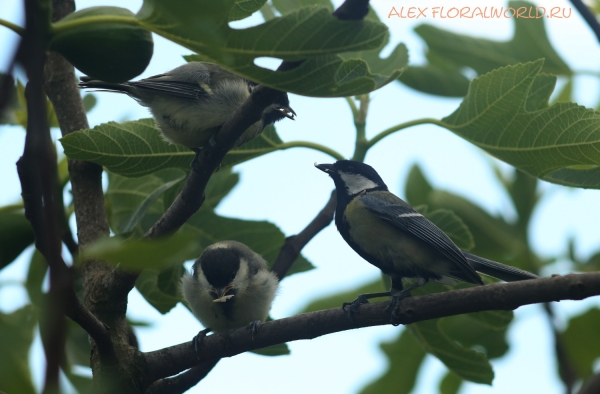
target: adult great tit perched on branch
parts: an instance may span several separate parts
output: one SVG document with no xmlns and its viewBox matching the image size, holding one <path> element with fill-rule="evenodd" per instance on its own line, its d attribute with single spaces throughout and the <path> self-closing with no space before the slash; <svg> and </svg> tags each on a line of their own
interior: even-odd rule
<svg viewBox="0 0 600 394">
<path fill-rule="evenodd" d="M 267 318 L 273 300 L 279 285 L 279 281 L 275 274 L 269 271 L 266 261 L 246 245 L 235 241 L 221 241 L 207 247 L 193 265 L 193 271 L 191 275 L 186 272 L 181 281 L 181 292 L 186 302 L 196 317 L 206 328 L 199 333 L 194 339 L 194 347 L 198 353 L 198 342 L 210 331 L 218 332 L 250 325 L 255 333 L 259 323 Z"/>
<path fill-rule="evenodd" d="M 476 270 L 493 277 L 507 281 L 514 281 L 538 278 L 534 274 L 476 256 L 458 248 L 444 232 L 404 201 L 390 192 L 378 173 L 369 165 L 354 161 L 344 160 L 331 164 L 315 164 L 316 167 L 330 175 L 335 184 L 337 192 L 337 204 L 335 218 L 336 227 L 346 242 L 362 257 L 392 279 L 391 291 L 387 292 L 360 295 L 354 302 L 344 304 L 344 308 L 350 304 L 349 314 L 350 318 L 360 304 L 368 302 L 368 299 L 383 296 L 393 296 L 387 310 L 392 310 L 392 322 L 394 321 L 398 304 L 401 299 L 410 296 L 410 291 L 432 280 L 454 285 L 454 279 L 480 285 L 484 284 Z M 417 282 L 404 290 L 402 282 L 402 278 L 416 278 Z"/>
<path fill-rule="evenodd" d="M 112 92 L 125 93 L 150 110 L 165 139 L 170 142 L 188 147 L 196 151 L 206 145 L 210 139 L 250 95 L 257 85 L 215 64 L 206 62 L 190 62 L 168 72 L 137 81 L 121 83 L 110 83 L 93 79 L 87 76 L 81 77 L 80 88 L 93 88 Z M 248 128 L 235 143 L 235 148 L 256 137 L 268 126 L 286 117 L 293 120 L 296 114 L 289 105 L 287 94 L 282 94 L 278 101 L 265 109 L 260 120 Z"/>
</svg>

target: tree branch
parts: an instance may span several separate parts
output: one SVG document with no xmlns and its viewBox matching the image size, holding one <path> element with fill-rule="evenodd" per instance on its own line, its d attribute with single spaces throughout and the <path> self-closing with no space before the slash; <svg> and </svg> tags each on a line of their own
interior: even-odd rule
<svg viewBox="0 0 600 394">
<path fill-rule="evenodd" d="M 195 366 L 183 373 L 174 377 L 160 379 L 153 383 L 147 390 L 145 394 L 179 394 L 183 393 L 195 385 L 205 377 L 207 376 L 209 372 L 213 369 L 220 359 L 207 361 Z"/>
<path fill-rule="evenodd" d="M 348 319 L 346 313 L 340 308 L 308 313 L 264 323 L 255 335 L 246 327 L 207 336 L 203 341 L 200 359 L 198 359 L 191 342 L 185 343 L 144 354 L 148 367 L 149 381 L 171 376 L 200 363 L 218 358 L 229 357 L 248 351 L 280 343 L 303 339 L 311 339 L 331 333 L 364 327 L 390 324 L 390 313 L 385 311 L 388 301 L 361 305 L 353 323 Z M 570 299 L 577 300 L 600 294 L 600 273 L 587 273 L 508 283 L 494 284 L 410 298 L 401 301 L 399 306 L 400 324 L 407 324 L 430 319 L 488 310 L 512 310 L 524 305 Z"/>
<path fill-rule="evenodd" d="M 69 159 L 68 164 L 76 217 L 79 243 L 83 247 L 110 233 L 105 209 L 101 181 L 102 168 L 96 164 Z M 89 128 L 81 96 L 76 84 L 73 66 L 57 53 L 49 52 L 43 70 L 45 90 L 53 105 L 63 136 L 78 130 Z M 66 314 L 88 332 L 96 344 L 101 362 L 111 366 L 117 362 L 117 358 L 108 327 L 103 323 L 87 308 L 81 303 L 74 290 L 71 281 Z M 95 307 L 95 302 L 90 299 L 106 299 L 106 296 L 93 296 L 104 291 L 110 296 L 116 296 L 106 290 L 106 285 L 94 286 L 101 277 L 114 271 L 114 269 L 96 261 L 86 261 L 82 267 L 82 275 L 85 298 L 89 307 Z M 52 20 L 57 21 L 74 11 L 74 2 L 70 0 L 52 0 Z M 61 197 L 56 202 L 62 204 L 55 210 L 65 216 Z M 76 252 L 75 244 L 67 242 L 72 253 Z M 68 238 L 70 232 L 56 232 Z M 114 305 L 112 298 L 105 302 Z M 54 160 L 53 168 L 57 168 Z M 55 186 L 60 183 L 56 179 Z"/>
<path fill-rule="evenodd" d="M 550 327 L 552 331 L 554 342 L 554 346 L 558 367 L 559 375 L 566 387 L 566 393 L 569 394 L 573 393 L 573 389 L 577 381 L 577 375 L 569 358 L 563 342 L 563 339 L 560 332 L 556 328 L 555 316 L 552 307 L 549 303 L 544 303 L 543 306 L 549 321 Z"/>
<path fill-rule="evenodd" d="M 580 0 L 571 0 L 571 2 L 575 7 L 594 33 L 600 42 L 600 24 L 597 18 L 585 4 Z"/>
<path fill-rule="evenodd" d="M 281 281 L 291 266 L 300 254 L 302 249 L 322 230 L 330 224 L 333 218 L 336 207 L 336 191 L 334 190 L 325 206 L 307 226 L 306 228 L 296 235 L 287 237 L 284 244 L 281 248 L 277 258 L 271 269 Z"/>
</svg>

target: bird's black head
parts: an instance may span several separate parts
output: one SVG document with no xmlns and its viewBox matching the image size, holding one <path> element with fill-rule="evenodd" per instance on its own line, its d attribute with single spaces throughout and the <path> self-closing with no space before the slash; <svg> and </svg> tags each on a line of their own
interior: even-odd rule
<svg viewBox="0 0 600 394">
<path fill-rule="evenodd" d="M 213 248 L 207 248 L 197 260 L 194 264 L 194 276 L 196 276 L 196 270 L 201 269 L 209 284 L 217 289 L 225 288 L 231 284 L 235 277 L 240 267 L 240 256 L 235 249 L 226 247 L 215 247 Z"/>
<path fill-rule="evenodd" d="M 388 190 L 386 185 L 377 172 L 370 166 L 364 163 L 350 160 L 340 160 L 333 164 L 314 164 L 319 169 L 325 172 L 331 176 L 335 183 L 338 195 L 342 193 L 348 196 L 354 196 L 368 190 Z"/>
<path fill-rule="evenodd" d="M 262 120 L 265 127 L 283 119 L 287 117 L 292 120 L 296 120 L 294 118 L 296 115 L 295 111 L 290 107 L 289 100 L 287 93 L 283 93 L 277 98 L 273 104 L 266 108 L 263 113 Z"/>
</svg>

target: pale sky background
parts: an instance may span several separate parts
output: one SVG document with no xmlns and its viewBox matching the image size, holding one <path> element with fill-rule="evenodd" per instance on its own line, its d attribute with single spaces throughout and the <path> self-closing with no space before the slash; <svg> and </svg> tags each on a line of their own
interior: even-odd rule
<svg viewBox="0 0 600 394">
<path fill-rule="evenodd" d="M 384 326 L 338 333 L 313 340 L 290 342 L 292 355 L 272 358 L 246 354 L 222 360 L 206 379 L 189 392 L 232 393 L 354 393 L 386 369 L 386 360 L 377 344 L 396 338 L 402 327 Z M 393 192 L 402 196 L 408 170 L 417 162 L 435 187 L 463 195 L 493 213 L 515 217 L 510 200 L 492 173 L 489 156 L 446 130 L 429 125 L 404 130 L 388 138 L 369 152 L 365 161 L 374 166 Z M 217 213 L 226 216 L 275 222 L 286 235 L 293 235 L 302 229 L 324 205 L 334 185 L 328 176 L 313 168 L 313 162 L 332 162 L 329 156 L 307 149 L 294 149 L 267 155 L 235 167 L 241 175 L 241 182 L 220 206 Z M 493 361 L 496 376 L 492 387 L 468 383 L 461 388 L 460 394 L 515 393 L 564 393 L 564 388 L 558 379 L 549 328 L 539 305 L 518 308 L 509 333 L 510 350 L 505 358 Z M 378 277 L 379 271 L 364 261 L 349 248 L 331 224 L 304 249 L 305 255 L 318 269 L 285 279 L 270 314 L 275 318 L 290 317 L 312 300 L 344 290 L 353 289 Z M 577 239 L 577 252 L 583 259 L 599 249 L 600 191 L 568 189 L 542 182 L 541 186 L 546 192 L 532 218 L 531 239 L 535 250 L 545 257 L 565 255 L 569 236 Z M 507 6 L 503 1 L 415 0 L 399 1 L 379 0 L 373 4 L 379 15 L 390 28 L 392 46 L 402 41 L 408 46 L 411 64 L 422 64 L 424 43 L 411 31 L 418 23 L 429 23 L 458 32 L 499 40 L 509 39 L 513 33 L 510 19 L 386 19 L 391 7 Z M 354 131 L 351 114 L 344 99 L 317 99 L 291 95 L 290 102 L 298 116 L 296 122 L 282 121 L 277 128 L 284 141 L 301 140 L 313 141 L 333 148 L 347 157 L 352 156 Z M 425 117 L 441 118 L 453 112 L 460 103 L 460 99 L 442 99 L 413 91 L 397 82 L 372 93 L 367 131 L 368 137 L 399 123 Z M 165 316 L 159 315 L 134 289 L 129 298 L 129 316 L 133 319 L 151 322 L 153 327 L 136 330 L 143 351 L 151 351 L 190 340 L 202 327 L 184 307 L 178 306 Z M 597 41 L 574 9 L 570 18 L 545 20 L 551 43 L 573 70 L 598 70 L 600 51 Z M 4 182 L 0 192 L 0 206 L 19 200 L 20 189 L 15 164 L 23 149 L 24 132 L 18 127 L 0 127 L 0 178 Z M 109 121 L 148 117 L 148 112 L 126 96 L 98 93 L 99 104 L 89 115 L 90 126 Z M 191 52 L 155 35 L 155 55 L 142 78 L 169 70 L 184 63 L 180 56 Z M 428 356 L 415 393 L 435 393 L 446 368 L 434 357 Z M 596 107 L 600 85 L 597 78 L 582 75 L 575 80 L 576 102 L 587 107 Z M 12 311 L 28 302 L 26 293 L 19 286 L 5 285 L 0 288 L 0 309 L 4 312 Z M 553 304 L 561 323 L 593 306 L 600 306 L 600 298 Z M 27 250 L 19 260 L 0 272 L 0 282 L 23 281 L 31 251 Z M 0 70 L 4 70 L 15 46 L 15 35 L 0 26 Z M 37 388 L 42 385 L 44 361 L 39 336 L 31 352 L 31 363 Z M 78 9 L 100 5 L 121 6 L 136 12 L 142 4 L 140 0 L 77 1 Z M 0 17 L 22 25 L 17 1 L 2 1 Z M 567 265 L 560 261 L 544 274 L 567 273 Z M 572 7 L 566 0 L 543 1 L 545 7 Z M 260 15 L 234 25 L 240 27 L 261 23 Z"/>
</svg>

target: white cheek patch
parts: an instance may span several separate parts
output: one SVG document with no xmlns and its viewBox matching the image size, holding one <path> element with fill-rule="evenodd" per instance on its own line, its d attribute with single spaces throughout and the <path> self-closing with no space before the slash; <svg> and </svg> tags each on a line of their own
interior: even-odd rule
<svg viewBox="0 0 600 394">
<path fill-rule="evenodd" d="M 227 295 L 223 296 L 212 301 L 215 303 L 220 302 L 224 303 L 225 302 L 235 296 L 233 295 Z"/>
<path fill-rule="evenodd" d="M 418 217 L 422 216 L 421 214 L 417 213 L 409 213 L 405 214 L 401 214 L 397 216 L 401 218 L 404 217 Z"/>
<path fill-rule="evenodd" d="M 345 185 L 347 190 L 350 195 L 354 195 L 359 193 L 365 190 L 374 188 L 378 186 L 375 182 L 361 175 L 357 174 L 353 174 L 341 172 L 339 174 Z"/>
</svg>

